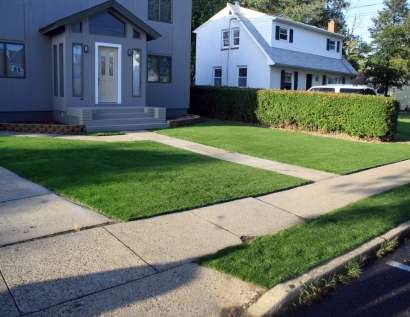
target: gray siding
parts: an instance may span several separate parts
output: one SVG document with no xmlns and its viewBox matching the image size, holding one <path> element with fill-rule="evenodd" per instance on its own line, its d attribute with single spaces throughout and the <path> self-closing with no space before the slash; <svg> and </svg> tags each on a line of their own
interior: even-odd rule
<svg viewBox="0 0 410 317">
<path fill-rule="evenodd" d="M 0 120 L 4 121 L 8 114 L 23 113 L 40 113 L 52 115 L 53 110 L 64 111 L 68 107 L 86 107 L 95 106 L 95 78 L 94 72 L 95 42 L 122 44 L 122 106 L 138 106 L 165 107 L 171 110 L 166 114 L 176 113 L 171 109 L 184 109 L 177 113 L 185 113 L 189 105 L 189 91 L 191 12 L 192 0 L 173 0 L 173 24 L 148 21 L 148 0 L 118 0 L 118 2 L 143 21 L 160 33 L 163 37 L 146 43 L 143 31 L 141 39 L 132 39 L 132 28 L 128 23 L 127 38 L 122 38 L 88 34 L 87 23 L 83 21 L 83 35 L 70 32 L 69 27 L 64 34 L 65 70 L 65 97 L 54 98 L 53 86 L 52 44 L 57 38 L 41 34 L 40 29 L 58 20 L 105 2 L 105 0 L 53 0 L 2 0 L 0 4 L 0 40 L 25 44 L 26 78 L 0 78 Z M 147 84 L 146 55 L 153 54 L 172 56 L 172 84 Z M 72 97 L 72 42 L 86 44 L 90 47 L 89 53 L 84 54 L 84 98 Z M 132 58 L 127 55 L 128 49 L 141 49 L 141 97 L 132 97 Z"/>
<path fill-rule="evenodd" d="M 149 21 L 149 25 L 155 29 L 157 24 L 162 24 L 161 30 L 166 34 L 173 34 L 172 39 L 172 84 L 150 83 L 147 84 L 147 107 L 163 107 L 167 108 L 167 117 L 172 117 L 179 116 L 188 112 L 189 104 L 190 74 L 190 51 L 191 29 L 191 13 L 192 1 L 188 1 L 184 0 L 180 1 L 174 0 L 173 11 L 173 23 L 171 24 L 152 22 Z M 148 53 L 159 54 L 163 53 L 167 55 L 168 46 L 163 42 L 153 43 L 156 41 L 148 42 Z M 169 32 L 164 32 L 167 27 Z M 163 46 L 159 46 L 163 43 Z"/>
</svg>

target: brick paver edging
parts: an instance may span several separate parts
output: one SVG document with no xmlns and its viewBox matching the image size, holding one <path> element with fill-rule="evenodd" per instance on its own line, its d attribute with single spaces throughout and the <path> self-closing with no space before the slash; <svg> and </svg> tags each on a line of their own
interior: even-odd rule
<svg viewBox="0 0 410 317">
<path fill-rule="evenodd" d="M 179 118 L 168 120 L 167 121 L 170 125 L 171 127 L 187 125 L 201 122 L 201 117 L 198 115 L 187 115 L 187 116 Z"/>
<path fill-rule="evenodd" d="M 71 134 L 86 133 L 86 125 L 81 125 L 47 124 L 36 124 L 14 123 L 0 123 L 0 131 L 17 132 L 45 133 L 64 134 Z"/>
</svg>

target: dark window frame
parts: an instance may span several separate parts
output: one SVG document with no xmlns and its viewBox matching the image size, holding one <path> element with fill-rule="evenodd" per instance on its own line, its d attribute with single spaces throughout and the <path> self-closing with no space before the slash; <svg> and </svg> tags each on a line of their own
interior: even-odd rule
<svg viewBox="0 0 410 317">
<path fill-rule="evenodd" d="M 72 23 L 71 26 L 71 31 L 74 33 L 81 33 L 83 32 L 82 21 L 78 21 L 80 22 Z M 79 25 L 79 31 L 75 29 L 76 24 L 77 25 Z"/>
<path fill-rule="evenodd" d="M 148 20 L 153 21 L 159 22 L 172 24 L 173 22 L 173 0 L 168 0 L 170 3 L 170 11 L 171 9 L 170 16 L 170 21 L 164 21 L 162 20 L 161 9 L 161 1 L 165 1 L 163 0 L 155 0 L 157 1 L 158 9 L 158 18 L 156 19 L 150 17 L 150 11 L 152 10 L 150 7 L 150 1 L 148 0 Z"/>
<path fill-rule="evenodd" d="M 84 97 L 84 63 L 83 44 L 81 43 L 72 43 L 72 48 L 73 48 L 72 52 L 73 56 L 72 61 L 72 89 L 73 97 Z M 81 55 L 81 94 L 75 94 L 74 85 L 75 76 L 74 75 L 74 65 L 75 67 L 74 60 L 74 46 L 79 46 L 82 48 L 80 49 Z"/>
<path fill-rule="evenodd" d="M 59 89 L 58 82 L 58 51 L 56 43 L 54 46 L 53 44 L 53 76 L 54 92 L 54 96 L 57 97 L 58 97 L 58 87 Z"/>
<path fill-rule="evenodd" d="M 64 45 L 63 43 L 59 43 L 58 51 L 59 63 L 59 83 L 60 97 L 64 97 Z"/>
<path fill-rule="evenodd" d="M 157 72 L 158 70 L 158 81 L 149 81 L 148 75 L 148 69 L 147 72 L 147 82 L 150 83 L 151 83 L 172 84 L 172 73 L 173 75 L 172 66 L 172 56 L 158 55 L 148 55 L 148 60 L 151 58 L 157 58 L 157 63 L 158 67 Z M 161 58 L 165 58 L 169 59 L 169 67 L 170 65 L 169 74 L 169 80 L 170 81 L 166 82 L 161 81 Z M 148 67 L 148 62 L 147 64 L 147 69 Z"/>
<path fill-rule="evenodd" d="M 0 46 L 3 46 L 3 51 L 5 55 L 5 56 L 2 67 L 3 67 L 5 72 L 5 76 L 1 76 L 0 74 L 0 78 L 15 79 L 26 79 L 26 75 L 27 69 L 26 59 L 25 44 L 23 43 L 12 42 L 8 42 L 0 41 Z M 7 57 L 6 59 L 7 53 L 6 55 L 7 48 L 7 44 L 14 45 L 21 45 L 23 48 L 22 55 L 23 55 L 24 75 L 22 76 L 12 76 L 8 75 L 7 66 Z"/>
</svg>

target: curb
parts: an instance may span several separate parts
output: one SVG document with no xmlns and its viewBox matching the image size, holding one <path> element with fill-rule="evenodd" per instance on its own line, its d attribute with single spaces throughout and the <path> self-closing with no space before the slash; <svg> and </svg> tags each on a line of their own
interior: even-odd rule
<svg viewBox="0 0 410 317">
<path fill-rule="evenodd" d="M 247 316 L 252 317 L 263 317 L 274 316 L 281 312 L 285 307 L 298 302 L 299 296 L 303 288 L 303 284 L 309 284 L 321 278 L 326 278 L 331 276 L 336 273 L 340 273 L 345 270 L 344 265 L 351 260 L 365 256 L 374 257 L 375 253 L 385 241 L 393 239 L 397 237 L 401 240 L 403 240 L 410 235 L 410 220 L 389 231 L 361 245 L 355 249 L 335 259 L 329 261 L 320 266 L 312 269 L 300 276 L 296 278 L 277 285 L 267 292 L 256 302 L 247 309 Z"/>
</svg>

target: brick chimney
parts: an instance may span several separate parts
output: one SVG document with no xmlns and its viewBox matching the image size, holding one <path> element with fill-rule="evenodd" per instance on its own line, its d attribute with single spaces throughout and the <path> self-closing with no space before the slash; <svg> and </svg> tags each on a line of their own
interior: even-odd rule
<svg viewBox="0 0 410 317">
<path fill-rule="evenodd" d="M 337 32 L 337 28 L 336 23 L 334 19 L 333 19 L 329 21 L 328 24 L 328 31 L 335 33 Z"/>
</svg>

